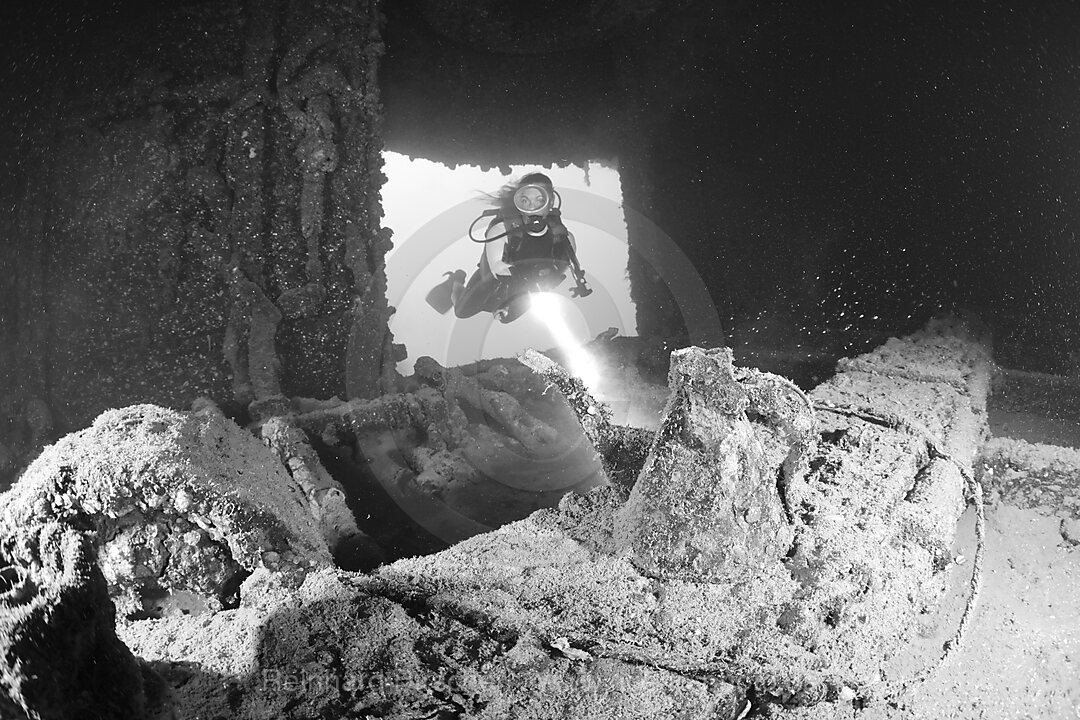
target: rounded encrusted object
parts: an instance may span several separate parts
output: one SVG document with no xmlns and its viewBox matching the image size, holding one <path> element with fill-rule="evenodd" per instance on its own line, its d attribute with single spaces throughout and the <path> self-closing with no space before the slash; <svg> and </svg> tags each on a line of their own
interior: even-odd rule
<svg viewBox="0 0 1080 720">
<path fill-rule="evenodd" d="M 98 551 L 100 565 L 118 611 L 129 617 L 208 612 L 235 605 L 240 584 L 249 573 L 266 565 L 264 557 L 276 556 L 272 570 L 302 573 L 331 564 L 330 553 L 301 493 L 275 455 L 255 437 L 212 409 L 184 413 L 151 405 L 139 405 L 105 412 L 88 428 L 67 436 L 45 450 L 4 498 L 0 527 L 14 528 L 44 521 L 57 521 L 85 531 Z"/>
<path fill-rule="evenodd" d="M 115 610 L 89 544 L 77 530 L 54 523 L 6 531 L 0 537 L 0 716 L 7 718 L 35 718 L 41 720 L 83 717 L 111 719 L 148 717 L 147 680 L 152 691 L 159 686 L 153 672 L 139 662 L 115 634 Z"/>
</svg>

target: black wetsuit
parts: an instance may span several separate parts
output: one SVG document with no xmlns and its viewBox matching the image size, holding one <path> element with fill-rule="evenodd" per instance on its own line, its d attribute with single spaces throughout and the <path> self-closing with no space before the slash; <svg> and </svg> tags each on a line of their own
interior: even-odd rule
<svg viewBox="0 0 1080 720">
<path fill-rule="evenodd" d="M 529 308 L 528 297 L 532 291 L 553 289 L 565 280 L 571 251 L 568 234 L 556 210 L 548 215 L 547 230 L 541 235 L 536 236 L 526 233 L 518 216 L 505 219 L 497 216 L 488 227 L 489 232 L 500 223 L 508 230 L 502 259 L 511 267 L 511 277 L 494 276 L 485 252 L 478 264 L 478 269 L 472 276 L 454 306 L 455 315 L 460 318 L 467 318 L 484 311 L 494 313 L 503 308 L 507 309 L 502 322 L 508 322 L 519 317 Z"/>
</svg>

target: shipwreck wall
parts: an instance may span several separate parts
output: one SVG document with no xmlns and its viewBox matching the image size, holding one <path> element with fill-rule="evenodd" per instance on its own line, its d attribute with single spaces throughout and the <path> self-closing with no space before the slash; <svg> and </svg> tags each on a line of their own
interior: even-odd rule
<svg viewBox="0 0 1080 720">
<path fill-rule="evenodd" d="M 13 34 L 0 50 L 5 66 L 0 143 L 0 231 L 9 239 L 0 290 L 0 474 L 7 478 L 42 444 L 86 423 L 103 408 L 142 400 L 181 406 L 202 393 L 232 412 L 277 394 L 367 396 L 390 378 L 382 258 L 390 239 L 379 229 L 379 135 L 402 151 L 450 163 L 564 162 L 591 157 L 617 157 L 627 204 L 671 237 L 704 277 L 736 350 L 754 345 L 845 353 L 911 330 L 942 305 L 987 305 L 1000 340 L 1022 368 L 1075 373 L 1077 250 L 1066 221 L 1071 197 L 1050 189 L 1075 186 L 1075 165 L 1023 150 L 1026 142 L 1052 158 L 1075 145 L 1075 95 L 1069 88 L 1069 15 L 1056 22 L 1022 7 L 972 20 L 958 8 L 931 17 L 874 5 L 851 10 L 842 28 L 803 3 L 633 2 L 614 12 L 601 3 L 555 4 L 556 14 L 539 24 L 521 9 L 441 0 L 402 0 L 387 7 L 389 52 L 379 78 L 376 1 L 139 3 L 125 0 L 102 7 L 84 0 L 70 14 L 34 9 L 25 1 L 11 4 Z M 628 268 L 644 335 L 679 334 L 679 310 L 640 256 Z M 1003 70 L 966 61 L 1015 46 L 1018 59 Z M 379 84 L 386 92 L 390 121 L 379 124 Z M 1014 102 L 987 103 L 991 83 Z"/>
<path fill-rule="evenodd" d="M 376 2 L 262 0 L 251 3 L 130 4 L 117 11 L 72 16 L 65 26 L 28 29 L 33 38 L 16 46 L 38 54 L 7 87 L 25 99 L 16 118 L 21 142 L 4 148 L 5 166 L 19 171 L 5 183 L 0 223 L 9 244 L 2 293 L 0 483 L 47 441 L 88 423 L 105 408 L 142 401 L 181 408 L 206 395 L 234 414 L 282 395 L 361 397 L 379 393 L 393 368 L 382 260 L 389 242 L 380 229 L 379 97 L 375 71 L 380 48 Z"/>
</svg>

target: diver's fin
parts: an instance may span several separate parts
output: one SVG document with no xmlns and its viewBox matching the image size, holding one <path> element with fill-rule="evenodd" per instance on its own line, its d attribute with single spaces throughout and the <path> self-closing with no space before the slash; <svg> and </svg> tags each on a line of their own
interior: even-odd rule
<svg viewBox="0 0 1080 720">
<path fill-rule="evenodd" d="M 455 282 L 458 278 L 459 273 L 463 276 L 464 272 L 460 271 L 445 273 L 446 279 L 430 290 L 425 299 L 428 304 L 434 309 L 441 314 L 446 314 L 453 306 L 453 297 L 452 293 Z"/>
</svg>

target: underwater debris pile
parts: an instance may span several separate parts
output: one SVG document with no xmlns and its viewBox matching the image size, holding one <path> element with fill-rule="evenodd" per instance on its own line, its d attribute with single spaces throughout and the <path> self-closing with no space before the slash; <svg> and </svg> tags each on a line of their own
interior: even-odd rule
<svg viewBox="0 0 1080 720">
<path fill-rule="evenodd" d="M 352 570 L 373 568 L 383 561 L 382 551 L 373 540 L 360 530 L 347 502 L 345 490 L 327 471 L 305 433 L 293 424 L 288 416 L 275 416 L 258 427 L 258 435 L 274 453 L 303 494 L 306 506 L 339 567 Z"/>
<path fill-rule="evenodd" d="M 1056 446 L 1010 438 L 993 438 L 984 447 L 980 465 L 981 475 L 989 491 L 997 497 L 1019 507 L 1064 513 L 1080 521 L 1080 449 Z"/>
<path fill-rule="evenodd" d="M 136 658 L 115 634 L 115 611 L 92 547 L 81 533 L 56 522 L 6 531 L 0 539 L 0 656 L 4 659 L 0 674 L 0 715 L 11 720 L 45 720 L 80 717 L 131 718 L 172 717 L 166 706 L 167 688 L 148 664 Z"/>
<path fill-rule="evenodd" d="M 738 582 L 765 564 L 778 562 L 790 547 L 794 530 L 785 515 L 783 495 L 787 479 L 778 488 L 777 471 L 809 443 L 813 432 L 808 406 L 761 402 L 767 397 L 781 398 L 783 394 L 754 392 L 766 382 L 774 381 L 774 376 L 758 372 L 753 380 L 737 379 L 730 348 L 707 351 L 692 348 L 672 353 L 670 377 L 671 396 L 663 422 L 625 506 L 615 517 L 615 539 L 618 546 L 630 548 L 635 566 L 648 576 L 697 582 Z M 751 417 L 757 418 L 770 432 L 756 432 Z"/>
<path fill-rule="evenodd" d="M 340 458 L 347 458 L 347 474 L 372 473 L 421 526 L 448 544 L 524 517 L 540 508 L 554 506 L 568 489 L 584 490 L 603 481 L 603 473 L 594 449 L 584 439 L 577 421 L 557 392 L 521 364 L 512 360 L 483 361 L 460 368 L 445 368 L 428 356 L 417 359 L 414 375 L 407 379 L 404 392 L 351 402 L 297 403 L 288 421 Z"/>
<path fill-rule="evenodd" d="M 686 377 L 673 373 L 673 399 L 662 427 L 679 429 L 682 457 L 716 462 L 695 439 L 743 424 L 735 411 L 711 423 L 706 385 L 727 381 L 726 398 L 738 395 L 732 379 L 767 412 L 744 413 L 752 432 L 739 435 L 743 456 L 753 448 L 785 510 L 743 514 L 733 522 L 752 534 L 754 522 L 790 525 L 791 547 L 767 549 L 737 572 L 694 577 L 697 545 L 715 560 L 724 552 L 706 532 L 684 536 L 682 562 L 656 567 L 624 528 L 630 493 L 617 483 L 566 496 L 559 505 L 432 555 L 401 560 L 364 576 L 326 568 L 309 575 L 297 591 L 281 585 L 272 570 L 260 569 L 245 582 L 239 608 L 214 614 L 208 629 L 189 616 L 124 624 L 119 632 L 136 654 L 186 678 L 175 684 L 179 711 L 227 712 L 237 718 L 329 716 L 366 713 L 394 719 L 441 713 L 480 718 L 737 717 L 747 702 L 801 706 L 792 717 L 823 717 L 835 712 L 820 701 L 867 703 L 905 686 L 889 664 L 918 628 L 914 619 L 933 611 L 951 569 L 950 542 L 964 504 L 964 475 L 985 432 L 987 353 L 959 326 L 936 326 L 863 357 L 805 398 L 781 380 L 755 371 L 726 372 L 716 353 L 691 351 L 707 361 Z M 720 461 L 697 476 L 706 485 L 674 484 L 687 508 L 701 496 L 695 528 L 708 529 L 708 514 L 729 512 L 734 505 L 707 501 L 729 469 Z M 671 437 L 658 432 L 641 476 L 661 466 Z M 699 388 L 697 422 L 687 422 L 686 384 Z M 816 431 L 806 424 L 808 401 L 815 409 Z"/>
<path fill-rule="evenodd" d="M 660 429 L 655 433 L 613 424 L 605 407 L 594 399 L 581 382 L 533 350 L 523 354 L 522 361 L 558 387 L 577 414 L 586 435 L 603 457 L 606 471 L 631 493 L 615 520 L 617 543 L 632 550 L 635 563 L 652 577 L 712 581 L 742 576 L 767 560 L 776 560 L 789 548 L 793 535 L 782 504 L 784 489 L 814 443 L 814 425 L 809 403 L 802 391 L 783 378 L 754 370 L 734 368 L 732 350 L 689 348 L 672 353 L 669 376 L 670 397 Z M 774 432 L 757 439 L 750 416 Z M 775 480 L 777 467 L 784 471 L 781 488 Z M 631 468 L 635 469 L 628 483 L 624 475 Z"/>
<path fill-rule="evenodd" d="M 103 413 L 90 428 L 67 436 L 45 450 L 3 498 L 0 533 L 54 521 L 83 532 L 94 546 L 113 601 L 122 616 L 162 615 L 172 612 L 211 612 L 236 604 L 239 585 L 255 568 L 269 567 L 282 572 L 302 572 L 331 564 L 328 548 L 302 494 L 273 452 L 210 405 L 197 412 L 178 412 L 147 404 Z"/>
<path fill-rule="evenodd" d="M 898 693 L 923 676 L 900 677 L 888 660 L 912 638 L 921 618 L 931 616 L 945 591 L 949 574 L 956 565 L 950 549 L 969 488 L 979 506 L 980 490 L 970 485 L 972 463 L 988 434 L 986 409 L 991 363 L 987 344 L 972 326 L 953 320 L 931 322 L 921 331 L 903 339 L 894 338 L 870 353 L 838 363 L 837 375 L 810 393 L 819 420 L 820 444 L 804 482 L 796 483 L 789 498 L 800 525 L 787 565 L 800 586 L 777 625 L 845 679 L 859 702 L 867 702 Z M 936 655 L 917 663 L 929 671 L 958 644 L 957 636 Z M 978 583 L 976 567 L 972 596 Z"/>
</svg>

